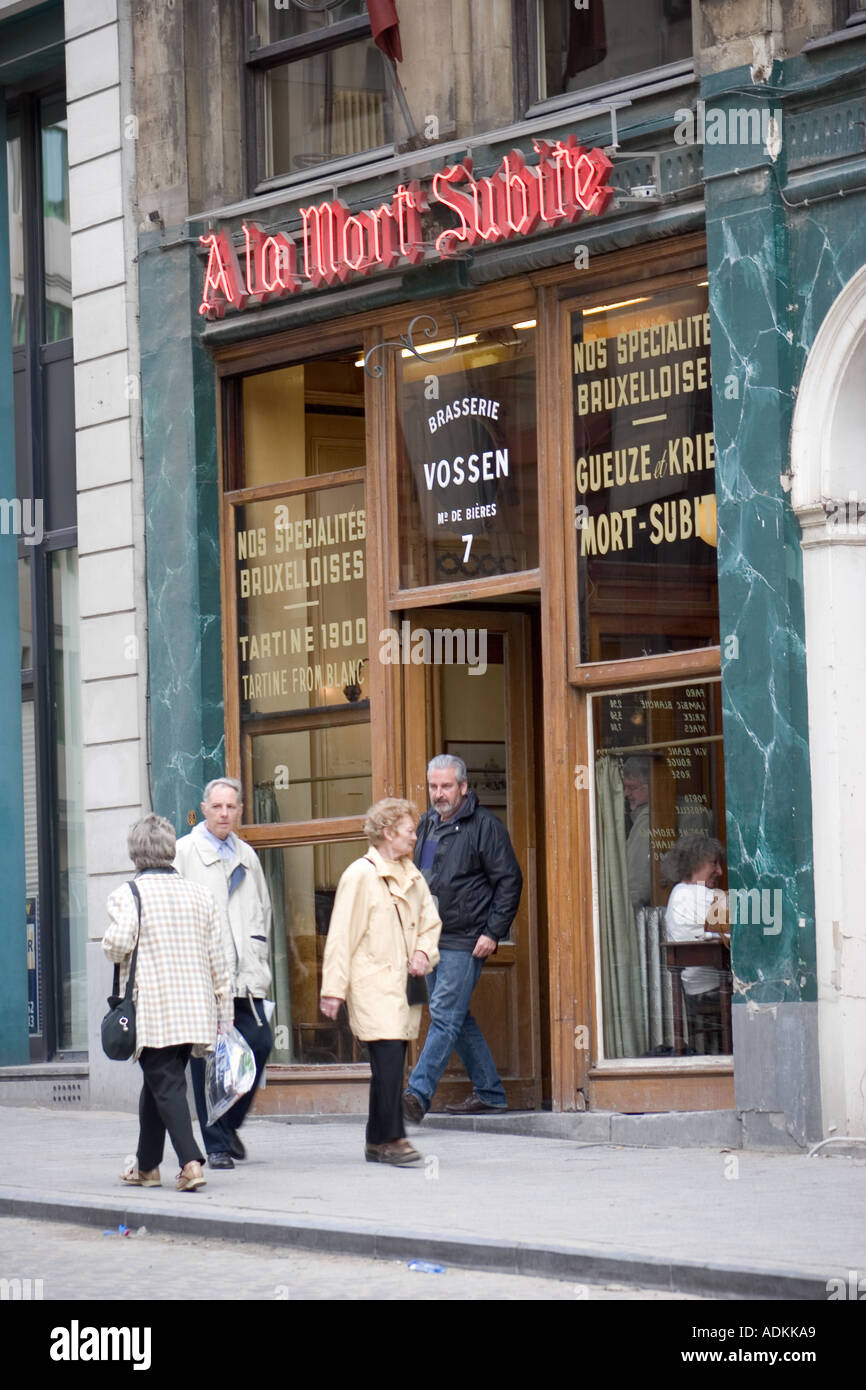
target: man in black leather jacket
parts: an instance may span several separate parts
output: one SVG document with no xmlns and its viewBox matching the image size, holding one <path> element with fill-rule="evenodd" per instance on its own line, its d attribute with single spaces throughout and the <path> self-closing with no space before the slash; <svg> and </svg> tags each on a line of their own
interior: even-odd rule
<svg viewBox="0 0 866 1390">
<path fill-rule="evenodd" d="M 520 901 L 523 879 L 506 828 L 491 812 L 480 806 L 475 793 L 468 790 L 466 766 L 458 757 L 443 754 L 432 759 L 427 770 L 431 809 L 420 819 L 414 861 L 426 878 L 443 923 L 439 944 L 440 962 L 430 976 L 430 1025 L 422 1053 L 411 1075 L 403 1099 L 405 1117 L 418 1124 L 428 1110 L 452 1052 L 455 1048 L 475 1088 L 469 1098 L 460 1105 L 446 1107 L 452 1113 L 471 1114 L 508 1109 L 505 1091 L 484 1036 L 468 1008 L 485 960 L 508 934 Z"/>
</svg>

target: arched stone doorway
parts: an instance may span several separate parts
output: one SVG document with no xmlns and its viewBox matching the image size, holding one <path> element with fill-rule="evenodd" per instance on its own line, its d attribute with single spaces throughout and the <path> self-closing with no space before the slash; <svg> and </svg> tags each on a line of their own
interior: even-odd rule
<svg viewBox="0 0 866 1390">
<path fill-rule="evenodd" d="M 866 749 L 866 265 L 859 270 L 832 305 L 812 346 L 801 381 L 792 430 L 792 503 L 802 528 L 803 569 L 813 827 L 820 1067 L 824 1134 L 866 1135 Z"/>
</svg>

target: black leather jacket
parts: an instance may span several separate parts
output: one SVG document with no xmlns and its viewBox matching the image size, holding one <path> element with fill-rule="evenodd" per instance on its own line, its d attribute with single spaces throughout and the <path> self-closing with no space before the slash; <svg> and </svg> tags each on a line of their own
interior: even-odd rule
<svg viewBox="0 0 866 1390">
<path fill-rule="evenodd" d="M 499 942 L 506 938 L 518 908 L 522 889 L 523 878 L 506 829 L 496 816 L 479 805 L 476 794 L 470 790 L 463 805 L 454 817 L 444 823 L 436 848 L 429 885 L 442 921 L 440 948 L 472 950 L 480 934 L 486 934 Z M 423 846 L 439 816 L 431 808 L 419 821 L 414 858 L 419 867 Z"/>
</svg>

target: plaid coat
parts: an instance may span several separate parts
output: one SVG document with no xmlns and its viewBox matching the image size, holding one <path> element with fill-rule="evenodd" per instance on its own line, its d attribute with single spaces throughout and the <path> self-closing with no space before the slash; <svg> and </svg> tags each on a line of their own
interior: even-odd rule
<svg viewBox="0 0 866 1390">
<path fill-rule="evenodd" d="M 136 1009 L 136 1059 L 144 1047 L 159 1048 L 192 1043 L 197 1055 L 213 1047 L 218 1021 L 232 1022 L 233 1010 L 231 982 L 224 954 L 219 913 L 212 896 L 200 886 L 186 882 L 178 873 L 144 871 L 135 877 L 142 903 L 141 930 L 134 990 Z M 121 993 L 125 985 L 138 932 L 136 901 L 127 883 L 111 893 L 106 906 L 111 922 L 101 945 L 110 960 L 121 963 Z"/>
</svg>

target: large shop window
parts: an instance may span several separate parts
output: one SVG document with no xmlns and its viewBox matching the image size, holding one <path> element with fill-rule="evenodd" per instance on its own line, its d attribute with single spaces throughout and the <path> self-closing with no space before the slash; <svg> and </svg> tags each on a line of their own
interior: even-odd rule
<svg viewBox="0 0 866 1390">
<path fill-rule="evenodd" d="M 85 949 L 87 936 L 77 562 L 70 221 L 65 97 L 60 86 L 41 92 L 23 91 L 8 109 L 6 150 L 16 473 L 22 532 L 19 544 L 19 602 L 25 838 L 25 901 L 16 912 L 28 958 L 30 1059 L 38 1062 L 87 1050 Z"/>
<path fill-rule="evenodd" d="M 301 173 L 324 163 L 348 159 L 379 150 L 386 152 L 393 140 L 392 100 L 383 53 L 373 44 L 365 0 L 344 0 L 335 7 L 287 5 L 276 9 L 272 0 L 255 0 L 253 7 L 253 31 L 248 37 L 247 67 L 256 109 L 257 167 L 253 172 L 253 182 Z"/>
<path fill-rule="evenodd" d="M 426 344 L 422 337 L 417 344 L 426 361 L 404 352 L 399 380 L 397 478 L 400 519 L 400 585 L 402 589 L 511 574 L 536 568 L 538 559 L 535 322 L 528 320 L 471 332 L 461 325 L 457 334 Z"/>
<path fill-rule="evenodd" d="M 666 1056 L 673 1050 L 673 979 L 664 962 L 661 944 L 675 935 L 667 916 L 673 890 L 692 914 L 697 939 L 714 884 L 715 864 L 700 883 L 671 882 L 669 852 L 676 847 L 724 840 L 724 790 L 719 682 L 699 682 L 620 691 L 592 698 L 596 810 L 598 938 L 604 1056 L 608 1058 Z M 721 1052 L 721 1004 L 718 970 L 696 965 L 685 971 L 682 981 L 689 1053 Z M 687 879 L 694 877 L 689 861 Z"/>
<path fill-rule="evenodd" d="M 589 788 L 594 799 L 594 832 L 596 979 L 601 1022 L 596 1054 L 603 1059 L 663 1057 L 674 1052 L 673 989 L 681 990 L 686 1054 L 721 1053 L 723 1000 L 718 970 L 691 965 L 680 978 L 670 975 L 663 943 L 690 934 L 697 941 L 723 877 L 724 791 L 720 684 L 710 673 L 718 668 L 715 464 L 711 403 L 709 324 L 706 282 L 699 271 L 679 283 L 641 287 L 571 312 L 574 435 L 575 575 L 579 662 L 574 681 L 592 683 L 589 699 Z"/>
<path fill-rule="evenodd" d="M 603 84 L 620 83 L 639 74 L 692 59 L 691 0 L 621 0 L 594 0 L 584 8 L 558 0 L 538 0 L 539 99 L 550 98 Z"/>
<path fill-rule="evenodd" d="M 362 1060 L 343 1016 L 334 1024 L 320 1017 L 318 1006 L 322 956 L 336 887 L 342 871 L 367 845 L 357 840 L 372 793 L 368 677 L 363 378 L 352 353 L 248 376 L 241 383 L 243 486 L 226 493 L 226 561 L 231 594 L 226 667 L 237 740 L 228 757 L 243 777 L 246 835 L 260 855 L 269 883 L 274 914 L 272 967 L 277 1008 L 274 1062 L 336 1063 Z"/>
<path fill-rule="evenodd" d="M 572 314 L 576 527 L 581 662 L 618 660 L 718 644 L 715 471 L 712 419 L 707 284 L 694 282 L 654 293 L 638 293 L 615 302 L 590 305 Z"/>
</svg>

